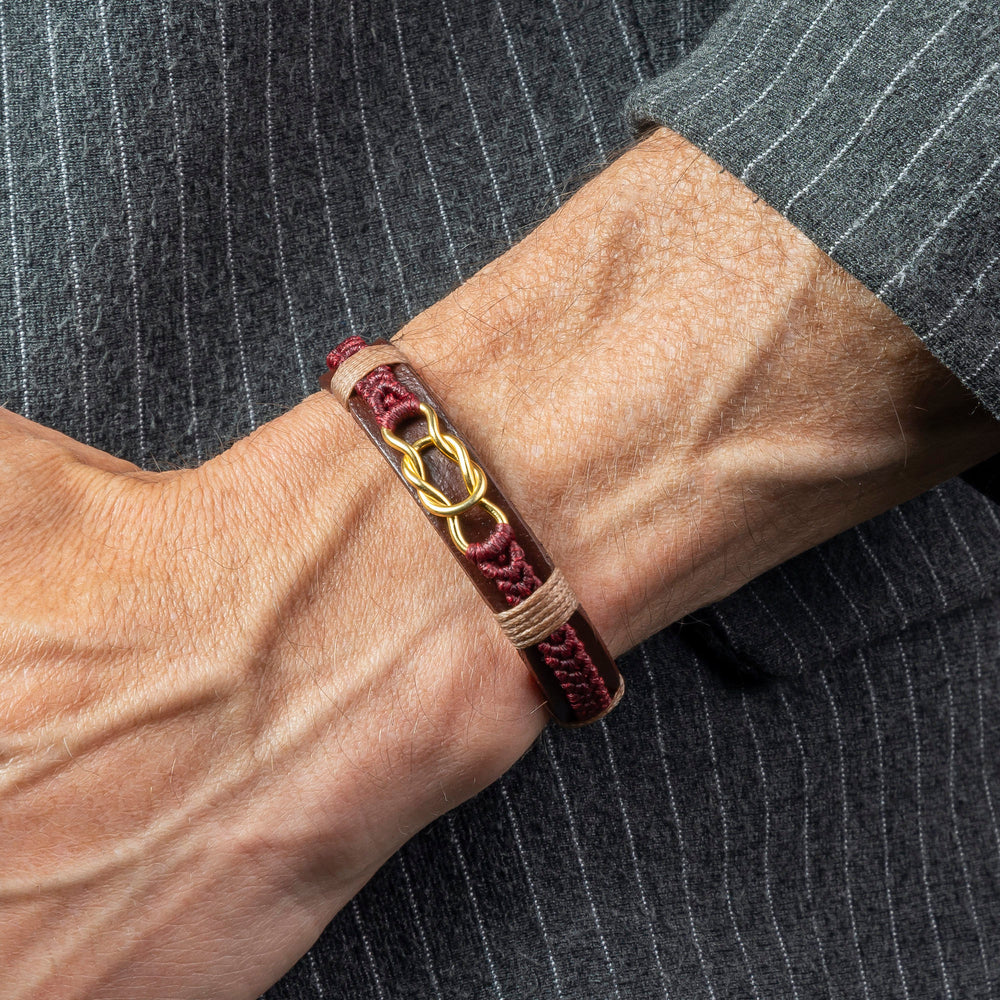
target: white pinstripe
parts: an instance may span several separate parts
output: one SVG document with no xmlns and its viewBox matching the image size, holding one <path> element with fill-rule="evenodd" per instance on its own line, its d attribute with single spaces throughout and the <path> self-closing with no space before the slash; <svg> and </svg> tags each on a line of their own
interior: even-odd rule
<svg viewBox="0 0 1000 1000">
<path fill-rule="evenodd" d="M 838 746 L 838 765 L 841 795 L 842 850 L 844 883 L 855 953 L 864 996 L 870 1000 L 870 992 L 862 958 L 851 884 L 848 835 L 848 814 L 844 743 L 839 713 L 825 671 L 817 665 L 816 671 L 821 681 L 830 708 Z M 789 645 L 795 652 L 800 665 L 804 670 L 804 660 L 799 651 L 798 646 L 781 621 L 771 610 L 751 584 L 750 592 L 759 605 L 763 608 Z M 786 581 L 797 601 L 812 614 L 786 575 Z"/>
<path fill-rule="evenodd" d="M 744 12 L 732 32 L 728 34 L 724 42 L 713 51 L 710 57 L 705 60 L 703 64 L 687 68 L 686 72 L 678 75 L 676 86 L 678 90 L 688 86 L 695 77 L 703 74 L 719 60 L 722 56 L 727 54 L 740 36 L 744 28 L 750 20 L 751 13 L 759 8 L 760 4 L 749 2 L 744 5 Z M 696 98 L 695 102 L 690 102 L 679 109 L 677 113 L 678 118 L 691 108 L 700 99 Z"/>
<path fill-rule="evenodd" d="M 531 873 L 519 826 L 506 785 L 508 776 L 506 774 L 500 778 L 498 785 L 506 807 L 520 861 L 525 874 L 535 913 L 544 943 L 557 997 L 562 1000 L 563 995 L 554 955 L 550 942 L 539 899 Z"/>
<path fill-rule="evenodd" d="M 822 99 L 847 62 L 873 29 L 882 16 L 895 4 L 896 0 L 886 0 L 886 2 L 874 17 L 857 36 L 844 53 L 833 70 L 827 77 L 823 85 L 809 104 L 792 125 L 760 153 L 749 162 L 740 175 L 740 179 L 745 182 L 753 168 L 767 157 L 797 130 Z"/>
<path fill-rule="evenodd" d="M 935 620 L 934 625 L 939 648 L 945 666 L 949 708 L 949 797 L 956 847 L 958 851 L 971 911 L 976 929 L 980 953 L 988 981 L 990 976 L 985 954 L 983 934 L 973 897 L 965 853 L 958 827 L 958 820 L 955 802 L 954 771 L 954 711 L 951 661 L 938 624 Z M 923 546 L 915 536 L 903 511 L 897 507 L 896 511 L 912 541 L 922 556 L 931 574 L 943 610 L 946 610 L 946 601 L 939 577 Z M 950 987 L 944 963 L 944 956 L 931 906 L 929 884 L 926 874 L 926 860 L 924 854 L 922 826 L 919 831 L 924 869 L 925 898 L 937 946 L 940 969 L 947 991 Z M 903 606 L 886 570 L 868 545 L 864 543 L 867 554 L 888 584 L 894 599 L 902 611 Z M 964 545 L 978 574 L 978 566 L 961 532 L 946 507 L 946 514 Z M 918 824 L 920 819 L 919 755 L 918 757 Z M 904 654 L 904 663 L 907 667 L 907 679 L 912 697 L 912 686 Z M 914 728 L 918 735 L 916 718 L 913 714 Z M 984 783 L 986 778 L 984 761 L 983 770 Z M 977 659 L 980 652 L 977 645 Z M 860 538 L 860 530 L 855 529 Z M 902 647 L 897 638 L 901 653 Z"/>
<path fill-rule="evenodd" d="M 567 819 L 572 844 L 575 852 L 584 890 L 587 897 L 607 970 L 611 978 L 615 997 L 622 1000 L 617 976 L 603 932 L 587 874 L 584 859 L 580 847 L 577 831 L 561 770 L 558 763 L 549 731 L 547 730 L 542 733 L 541 741 L 545 748 L 554 772 Z"/>
<path fill-rule="evenodd" d="M 970 284 L 962 291 L 942 318 L 924 337 L 924 341 L 928 342 L 940 333 L 943 328 L 952 320 L 954 316 L 964 305 L 966 300 L 973 291 L 978 292 L 982 290 L 982 281 L 1000 260 L 1000 252 L 997 252 L 986 264 Z M 973 374 L 978 374 L 992 355 L 991 351 Z"/>
<path fill-rule="evenodd" d="M 810 776 L 804 743 L 784 690 L 779 686 L 778 692 L 790 724 L 801 764 L 803 797 L 803 819 L 802 832 L 804 871 L 804 880 L 811 925 L 827 989 L 827 996 L 832 1000 L 833 989 L 824 949 L 818 928 L 815 899 L 809 860 L 810 854 L 809 798 Z M 796 649 L 801 665 L 801 656 Z"/>
<path fill-rule="evenodd" d="M 753 61 L 758 51 L 784 11 L 792 0 L 783 0 L 782 5 L 773 13 L 771 18 L 764 30 L 757 38 L 752 48 L 747 52 L 736 66 L 728 72 L 710 88 L 678 111 L 676 118 L 680 119 L 698 107 L 718 90 L 723 87 Z"/>
<path fill-rule="evenodd" d="M 771 816 L 770 793 L 758 736 L 750 714 L 745 689 L 740 694 L 754 750 L 761 782 L 765 815 L 764 846 L 764 875 L 765 891 L 772 924 L 781 952 L 794 998 L 798 1000 L 799 995 L 784 936 L 779 926 L 773 897 L 770 864 Z"/>
<path fill-rule="evenodd" d="M 848 592 L 839 576 L 834 572 L 827 559 L 821 550 L 817 549 L 814 554 L 851 610 L 861 628 L 867 643 L 872 645 L 872 638 L 871 633 L 860 611 Z M 832 655 L 836 653 L 827 631 L 808 608 L 810 616 L 822 633 Z M 857 527 L 854 527 L 854 533 L 871 558 L 877 562 L 873 553 Z M 895 601 L 902 608 L 897 592 L 886 575 L 886 580 L 889 585 Z M 904 628 L 907 623 L 904 615 Z"/>
<path fill-rule="evenodd" d="M 498 1000 L 503 1000 L 504 996 L 499 980 L 486 933 L 485 927 L 474 890 L 466 859 L 460 844 L 455 827 L 453 813 L 448 813 L 446 819 L 450 834 L 450 839 L 458 860 L 473 911 L 484 953 Z"/>
<path fill-rule="evenodd" d="M 426 966 L 431 982 L 436 1000 L 444 1000 L 440 985 L 437 976 L 423 921 L 420 916 L 409 870 L 403 851 L 398 851 L 396 857 L 402 873 L 409 904 L 416 926 L 425 958 Z"/>
<path fill-rule="evenodd" d="M 916 536 L 902 508 L 897 506 L 892 512 L 902 524 L 914 546 L 920 554 L 931 576 L 942 610 L 947 610 L 947 600 L 937 571 L 930 559 L 924 546 Z M 876 564 L 884 576 L 888 575 L 877 559 Z"/>
<path fill-rule="evenodd" d="M 265 118 L 269 184 L 272 198 L 278 268 L 290 325 L 303 394 L 308 394 L 309 387 L 288 274 L 284 245 L 284 230 L 281 220 L 281 210 L 277 193 L 276 164 L 274 140 L 272 60 L 273 54 L 273 19 L 272 0 L 267 0 L 266 5 L 265 105 Z"/>
<path fill-rule="evenodd" d="M 980 373 L 994 357 L 1000 349 L 1000 342 L 997 342 L 987 353 L 982 360 L 972 372 L 972 377 L 978 376 Z"/>
<path fill-rule="evenodd" d="M 10 115 L 8 61 L 8 51 L 6 37 L 6 21 L 2 4 L 0 4 L 0 72 L 3 88 L 4 140 L 5 167 L 9 210 L 10 233 L 12 253 L 14 293 L 21 369 L 22 414 L 31 418 L 31 400 L 29 389 L 26 320 L 22 289 L 22 265 L 17 234 L 17 210 L 14 183 L 14 169 L 10 129 Z"/>
<path fill-rule="evenodd" d="M 909 259 L 881 286 L 876 294 L 880 297 L 884 296 L 892 286 L 901 280 L 916 261 L 939 235 L 974 196 L 1000 164 L 1000 155 L 998 155 L 974 183 L 952 207 L 945 217 L 937 223 L 931 231 L 919 245 Z"/>
<path fill-rule="evenodd" d="M 419 115 L 404 45 L 397 0 L 392 0 L 391 4 L 399 55 L 412 118 L 416 127 L 419 143 L 444 231 L 445 238 L 455 273 L 456 280 L 461 283 L 463 279 L 458 260 L 458 255 L 446 214 L 436 176 L 429 154 L 424 130 Z"/>
<path fill-rule="evenodd" d="M 924 831 L 923 814 L 923 795 L 921 769 L 921 742 L 919 722 L 909 662 L 902 641 L 897 636 L 897 646 L 905 673 L 907 694 L 915 743 L 916 765 L 917 820 L 918 836 L 921 858 L 921 868 L 926 906 L 933 933 L 939 968 L 946 997 L 951 998 L 953 994 L 945 966 L 944 957 L 937 921 L 933 911 L 929 881 L 929 869 Z"/>
<path fill-rule="evenodd" d="M 215 0 L 219 26 L 221 81 L 223 121 L 223 151 L 222 174 L 226 248 L 226 262 L 229 275 L 229 293 L 233 312 L 241 374 L 251 428 L 256 428 L 257 424 L 249 377 L 242 320 L 237 289 L 235 266 L 230 177 L 231 140 L 230 125 L 230 100 L 228 82 L 228 67 L 227 34 L 224 0 Z"/>
<path fill-rule="evenodd" d="M 135 211 L 132 198 L 130 177 L 125 149 L 125 129 L 112 60 L 107 20 L 105 0 L 98 0 L 98 10 L 101 24 L 103 47 L 109 79 L 109 86 L 122 180 L 129 248 L 128 253 L 131 284 L 131 299 L 133 310 L 133 325 L 135 356 L 135 373 L 137 389 L 137 416 L 140 464 L 144 462 L 147 452 L 145 425 L 145 385 L 142 355 L 143 340 L 139 309 L 139 292 L 137 254 L 137 246 L 135 232 Z"/>
<path fill-rule="evenodd" d="M 200 434 L 194 374 L 192 336 L 190 320 L 190 304 L 187 243 L 187 221 L 184 162 L 178 106 L 173 69 L 173 58 L 169 38 L 166 0 L 160 0 L 161 25 L 166 65 L 174 141 L 175 170 L 178 192 L 180 261 L 182 290 L 182 326 L 185 344 L 185 353 L 189 391 L 189 403 L 191 410 L 191 424 L 195 441 L 198 464 L 205 458 Z"/>
<path fill-rule="evenodd" d="M 886 894 L 890 920 L 890 930 L 898 972 L 905 997 L 910 998 L 909 989 L 902 961 L 894 902 L 892 894 L 892 878 L 889 860 L 887 813 L 885 795 L 884 743 L 875 692 L 867 661 L 859 649 L 858 658 L 864 675 L 872 709 L 876 740 L 877 767 L 879 775 L 880 819 Z M 852 531 L 868 557 L 879 570 L 886 583 L 893 600 L 902 613 L 903 628 L 908 627 L 909 621 L 905 608 L 894 584 L 865 538 L 863 533 L 857 525 Z M 861 626 L 867 642 L 871 645 L 871 635 L 863 616 L 838 575 L 834 571 L 821 551 L 817 549 L 818 558 Z M 832 653 L 833 647 L 824 628 L 823 633 Z"/>
<path fill-rule="evenodd" d="M 920 146 L 911 158 L 889 185 L 884 190 L 877 200 L 860 216 L 856 218 L 831 246 L 828 252 L 832 253 L 878 210 L 892 191 L 904 180 L 914 165 L 935 142 L 964 109 L 969 100 L 984 89 L 988 81 L 1000 68 L 1000 63 L 993 63 L 986 70 L 952 107 L 946 118 Z"/>
<path fill-rule="evenodd" d="M 938 486 L 930 492 L 940 504 L 951 527 L 957 536 L 978 579 L 982 582 L 983 576 L 981 567 L 966 538 L 964 533 L 954 517 L 942 487 Z M 943 592 L 939 588 L 939 595 L 942 601 L 942 610 L 946 610 Z"/>
<path fill-rule="evenodd" d="M 894 602 L 901 613 L 902 617 L 903 629 L 909 627 L 910 621 L 907 611 L 891 578 L 882 565 L 864 536 L 860 526 L 855 526 L 853 530 L 855 536 L 871 561 L 879 570 L 885 582 Z M 861 618 L 860 613 L 838 579 L 827 564 L 827 571 L 838 585 L 843 595 L 857 617 Z M 867 634 L 867 629 L 863 624 L 862 626 Z"/>
<path fill-rule="evenodd" d="M 600 724 L 620 811 L 628 845 L 637 887 L 639 891 L 640 903 L 644 915 L 663 992 L 667 999 L 670 995 L 653 925 L 652 913 L 641 876 L 633 832 L 622 794 L 621 782 L 606 720 L 602 719 Z"/>
<path fill-rule="evenodd" d="M 818 673 L 830 706 L 836 734 L 838 749 L 838 766 L 840 782 L 842 809 L 841 815 L 843 867 L 847 900 L 853 940 L 864 996 L 870 1000 L 870 992 L 862 958 L 851 882 L 849 857 L 847 789 L 845 767 L 845 754 L 842 729 L 839 712 L 825 671 L 819 668 Z"/>
<path fill-rule="evenodd" d="M 641 82 L 644 78 L 634 49 L 625 24 L 619 5 L 618 0 L 611 0 L 611 5 L 617 22 L 624 46 L 630 58 L 637 81 Z"/>
<path fill-rule="evenodd" d="M 980 505 L 985 511 L 992 521 L 997 531 L 1000 532 L 1000 517 L 996 509 L 997 505 L 977 489 L 974 493 Z"/>
<path fill-rule="evenodd" d="M 591 101 L 574 48 L 572 44 L 558 0 L 551 0 L 561 35 L 570 57 L 570 61 L 585 108 L 590 125 L 593 137 L 601 159 L 604 160 L 606 156 L 605 150 L 596 121 Z"/>
<path fill-rule="evenodd" d="M 906 674 L 907 692 L 916 748 L 916 776 L 918 837 L 920 846 L 922 875 L 926 907 L 934 938 L 940 972 L 946 995 L 952 997 L 951 987 L 944 960 L 944 954 L 937 922 L 933 910 L 929 880 L 929 869 L 923 825 L 923 799 L 921 769 L 920 734 L 919 723 L 909 663 L 901 641 L 897 636 L 897 645 Z M 946 601 L 938 575 L 923 546 L 916 537 L 901 507 L 895 507 L 893 512 L 903 525 L 916 549 L 920 552 L 929 571 L 942 604 Z M 879 560 L 874 561 L 883 574 L 887 576 Z M 950 679 L 950 667 L 948 673 Z"/>
<path fill-rule="evenodd" d="M 767 86 L 732 119 L 714 131 L 706 141 L 711 142 L 721 134 L 743 119 L 751 110 L 762 102 L 770 92 L 785 75 L 798 57 L 798 55 L 812 34 L 819 22 L 835 0 L 826 0 L 823 6 L 800 38 L 777 76 L 771 79 Z"/>
<path fill-rule="evenodd" d="M 683 834 L 670 771 L 658 704 L 655 694 L 650 701 L 663 773 L 666 782 L 667 794 L 678 842 L 678 851 L 682 889 L 691 935 L 699 961 L 700 968 L 711 1000 L 716 1000 L 716 996 L 694 919 L 688 875 L 688 866 Z M 644 664 L 651 683 L 651 689 L 655 692 L 656 682 L 646 647 L 644 643 L 640 648 Z"/>
<path fill-rule="evenodd" d="M 944 34 L 955 19 L 967 8 L 969 0 L 963 0 L 952 12 L 924 44 L 904 65 L 896 74 L 883 92 L 872 105 L 859 127 L 826 164 L 800 189 L 794 194 L 781 211 L 787 215 L 790 208 L 810 191 L 843 157 L 865 131 L 886 100 L 894 93 L 898 84 L 917 64 L 926 52 L 930 50 Z"/>
<path fill-rule="evenodd" d="M 872 712 L 876 742 L 876 762 L 879 784 L 879 808 L 886 898 L 889 915 L 890 930 L 897 970 L 906 1000 L 910 997 L 909 988 L 902 962 L 894 899 L 892 891 L 893 879 L 891 870 L 888 837 L 884 744 L 880 716 L 874 686 L 864 653 L 859 649 L 858 657 L 865 680 Z M 816 550 L 816 555 L 861 627 L 867 643 L 871 646 L 871 635 L 863 616 L 840 579 L 820 550 Z M 793 588 L 794 594 L 822 635 L 832 655 L 836 652 L 826 629 Z M 874 561 L 875 557 L 859 529 L 854 528 L 855 535 Z M 902 607 L 897 593 L 891 581 L 886 577 L 894 600 Z M 783 573 L 786 582 L 791 585 L 788 575 Z"/>
<path fill-rule="evenodd" d="M 349 0 L 348 12 L 349 30 L 351 42 L 353 74 L 362 130 L 362 135 L 377 205 L 388 247 L 394 263 L 407 315 L 412 314 L 412 307 L 399 255 L 393 237 L 378 176 L 367 118 L 367 112 L 361 87 L 361 70 L 359 61 L 355 20 L 355 0 Z"/>
<path fill-rule="evenodd" d="M 353 898 L 350 905 L 353 915 L 360 934 L 377 993 L 380 1000 L 387 1000 L 378 972 L 373 951 L 356 898 Z"/>
<path fill-rule="evenodd" d="M 949 804 L 955 843 L 963 876 L 969 908 L 977 936 L 977 941 L 984 972 L 984 981 L 989 984 L 991 979 L 991 975 L 986 953 L 985 937 L 974 898 L 969 867 L 960 828 L 955 785 L 956 723 L 953 676 L 951 660 L 939 624 L 936 620 L 934 626 L 938 645 L 941 652 L 945 668 L 949 725 L 948 730 L 948 788 Z M 992 986 L 988 995 L 993 996 Z"/>
<path fill-rule="evenodd" d="M 513 65 L 539 147 L 551 192 L 557 204 L 562 200 L 559 193 L 543 136 L 521 65 L 514 46 L 513 39 L 508 27 L 501 0 L 494 0 L 495 6 L 498 13 L 507 49 Z"/>
<path fill-rule="evenodd" d="M 475 107 L 463 64 L 456 41 L 447 0 L 441 0 L 443 12 L 451 49 L 474 131 L 486 168 L 491 186 L 499 208 L 501 224 L 508 244 L 512 245 L 514 241 L 494 168 L 486 146 L 484 134 Z"/>
<path fill-rule="evenodd" d="M 310 970 L 310 977 L 315 986 L 318 1000 L 324 1000 L 325 993 L 314 953 L 314 949 L 310 948 L 306 955 Z"/>
<path fill-rule="evenodd" d="M 1000 859 L 1000 827 L 988 777 L 985 738 L 985 722 L 983 704 L 983 670 L 979 622 L 974 609 L 970 607 L 970 615 L 972 619 L 973 641 L 975 652 L 975 671 L 977 683 L 977 703 L 980 768 L 981 777 L 997 850 L 998 859 Z"/>
<path fill-rule="evenodd" d="M 328 240 L 333 258 L 335 272 L 344 303 L 349 330 L 352 335 L 357 335 L 357 327 L 347 291 L 347 285 L 343 268 L 339 246 L 336 237 L 329 194 L 328 175 L 321 141 L 318 106 L 318 89 L 315 62 L 315 0 L 309 0 L 308 17 L 308 62 L 313 136 Z"/>
<path fill-rule="evenodd" d="M 84 335 L 82 319 L 82 299 L 80 273 L 77 249 L 77 238 L 70 197 L 67 158 L 60 96 L 57 82 L 55 44 L 50 0 L 45 0 L 45 15 L 49 68 L 52 91 L 61 184 L 67 228 L 67 242 L 70 260 L 73 312 L 80 358 L 80 386 L 84 409 L 84 441 L 91 444 L 91 407 L 87 342 Z"/>
<path fill-rule="evenodd" d="M 948 775 L 949 802 L 955 842 L 963 875 L 970 910 L 977 935 L 977 940 L 984 971 L 985 981 L 989 984 L 991 977 L 986 952 L 985 937 L 974 898 L 969 868 L 960 830 L 955 787 L 955 734 L 956 722 L 951 658 L 941 632 L 939 622 L 935 620 L 934 627 L 939 649 L 945 666 L 947 696 L 949 715 L 949 752 Z M 932 492 L 943 508 L 950 525 L 957 536 L 978 578 L 982 581 L 982 574 L 979 564 L 960 526 L 956 521 L 942 491 L 939 486 Z M 938 589 L 943 612 L 948 609 L 940 585 Z"/>
<path fill-rule="evenodd" d="M 802 738 L 784 690 L 779 686 L 778 692 L 790 724 L 801 761 L 803 780 L 803 838 L 804 878 L 813 932 L 826 982 L 828 995 L 833 997 L 833 989 L 823 947 L 816 920 L 816 911 L 809 862 L 810 849 L 808 791 L 810 784 L 807 756 Z M 751 585 L 749 592 L 780 631 L 792 650 L 798 662 L 800 675 L 805 674 L 806 664 L 798 645 Z M 823 634 L 832 652 L 832 647 L 825 630 L 802 599 L 783 566 L 776 567 L 789 590 Z M 725 623 L 719 614 L 719 619 L 728 633 Z"/>
<path fill-rule="evenodd" d="M 886 788 L 884 746 L 881 724 L 874 685 L 866 658 L 863 651 L 859 649 L 857 655 L 863 673 L 872 711 L 876 741 L 876 762 L 879 784 L 880 831 L 883 851 L 883 871 L 890 924 L 890 930 L 897 970 L 902 988 L 904 997 L 909 1000 L 910 994 L 902 960 L 892 887 L 893 882 L 890 864 L 886 799 Z"/>
<path fill-rule="evenodd" d="M 808 761 L 803 740 L 784 690 L 779 686 L 778 692 L 790 724 L 801 762 L 803 786 L 803 835 L 804 879 L 812 929 L 827 987 L 827 995 L 832 998 L 834 994 L 832 982 L 826 960 L 826 956 L 817 924 L 815 899 L 809 862 L 811 840 L 809 832 L 809 793 L 810 781 Z M 751 586 L 749 591 L 771 620 L 775 623 L 790 646 L 799 664 L 799 673 L 804 675 L 806 668 L 805 661 L 797 644 Z M 801 597 L 782 565 L 776 568 L 789 590 L 823 634 L 832 651 L 832 645 L 825 631 Z M 716 609 L 720 621 L 728 635 L 728 628 Z"/>
<path fill-rule="evenodd" d="M 728 821 L 714 739 L 714 732 L 710 716 L 707 697 L 701 673 L 696 670 L 695 675 L 698 683 L 706 726 L 707 741 L 713 772 L 721 821 L 722 837 L 723 885 L 729 917 L 754 996 L 758 1000 L 762 999 L 751 967 L 747 950 L 736 918 L 729 878 L 730 848 Z"/>
</svg>

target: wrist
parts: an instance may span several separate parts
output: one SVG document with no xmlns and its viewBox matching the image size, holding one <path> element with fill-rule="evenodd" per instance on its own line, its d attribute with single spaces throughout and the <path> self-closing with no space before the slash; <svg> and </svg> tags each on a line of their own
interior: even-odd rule
<svg viewBox="0 0 1000 1000">
<path fill-rule="evenodd" d="M 996 426 L 894 315 L 788 223 L 686 142 L 662 131 L 612 164 L 524 241 L 405 328 L 397 339 L 551 552 L 616 654 L 685 613 L 729 593 L 764 570 L 954 474 L 1000 447 Z"/>
<path fill-rule="evenodd" d="M 229 451 L 230 464 L 212 471 L 222 478 L 209 491 L 235 508 L 230 518 L 246 517 L 238 564 L 253 569 L 254 577 L 240 580 L 233 592 L 233 613 L 250 658 L 262 647 L 258 635 L 270 635 L 270 703 L 311 721 L 318 731 L 334 731 L 355 756 L 358 803 L 385 816 L 371 825 L 396 838 L 401 814 L 417 816 L 415 830 L 445 809 L 493 781 L 531 742 L 546 720 L 540 697 L 520 659 L 493 622 L 491 613 L 373 444 L 329 393 L 318 392 Z M 394 762 L 399 782 L 365 795 L 365 777 L 385 774 L 389 745 L 407 757 Z M 322 770 L 330 747 L 297 732 Z M 347 700 L 357 708 L 342 719 L 324 716 L 324 702 L 340 712 Z M 321 669 L 303 669 L 318 658 Z M 247 619 L 261 623 L 248 631 Z"/>
</svg>

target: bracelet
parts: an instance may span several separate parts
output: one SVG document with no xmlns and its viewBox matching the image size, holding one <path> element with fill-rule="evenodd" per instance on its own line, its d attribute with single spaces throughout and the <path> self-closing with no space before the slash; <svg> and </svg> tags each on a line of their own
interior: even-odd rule
<svg viewBox="0 0 1000 1000">
<path fill-rule="evenodd" d="M 461 565 L 494 612 L 499 625 L 525 661 L 545 697 L 551 716 L 562 725 L 579 726 L 602 718 L 620 701 L 624 691 L 624 680 L 565 579 L 512 506 L 486 472 L 397 348 L 382 340 L 370 345 L 355 335 L 342 342 L 326 357 L 329 370 L 319 382 L 346 407 L 410 490 L 435 529 L 449 544 Z"/>
</svg>

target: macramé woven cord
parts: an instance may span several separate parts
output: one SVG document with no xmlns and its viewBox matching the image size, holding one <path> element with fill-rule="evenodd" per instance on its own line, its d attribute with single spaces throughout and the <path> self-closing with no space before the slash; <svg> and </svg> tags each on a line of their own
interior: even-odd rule
<svg viewBox="0 0 1000 1000">
<path fill-rule="evenodd" d="M 507 637 L 516 648 L 521 649 L 536 645 L 553 633 L 570 618 L 579 606 L 579 602 L 560 570 L 556 568 L 542 585 L 521 603 L 495 615 Z"/>
<path fill-rule="evenodd" d="M 552 671 L 577 717 L 583 719 L 594 718 L 608 709 L 613 704 L 608 690 L 585 646 L 572 626 L 567 621 L 537 645 L 547 666 Z M 503 523 L 495 526 L 485 542 L 470 544 L 465 554 L 487 578 L 491 580 L 512 608 L 521 604 L 543 585 L 528 561 L 509 524 Z"/>
<path fill-rule="evenodd" d="M 339 364 L 331 378 L 329 390 L 342 404 L 346 405 L 358 382 L 378 366 L 406 363 L 407 359 L 392 344 L 374 344 L 349 356 Z"/>
</svg>

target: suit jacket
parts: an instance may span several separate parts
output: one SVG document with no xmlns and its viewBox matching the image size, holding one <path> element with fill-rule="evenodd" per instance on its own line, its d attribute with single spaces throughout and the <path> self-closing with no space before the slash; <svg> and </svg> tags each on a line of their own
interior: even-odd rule
<svg viewBox="0 0 1000 1000">
<path fill-rule="evenodd" d="M 998 188 L 1000 37 L 989 0 L 954 5 L 912 0 L 610 0 L 573 4 L 560 0 L 342 0 L 197 0 L 25 0 L 0 6 L 3 190 L 0 208 L 0 381 L 8 406 L 149 467 L 202 460 L 311 391 L 324 351 L 347 330 L 386 336 L 506 247 L 646 122 L 664 122 L 698 143 L 890 304 L 994 413 L 1000 415 Z M 993 502 L 956 480 L 808 552 L 625 656 L 630 695 L 610 720 L 583 732 L 550 732 L 501 782 L 420 833 L 349 906 L 269 998 L 470 998 L 989 997 L 1000 990 L 1000 516 Z"/>
</svg>

